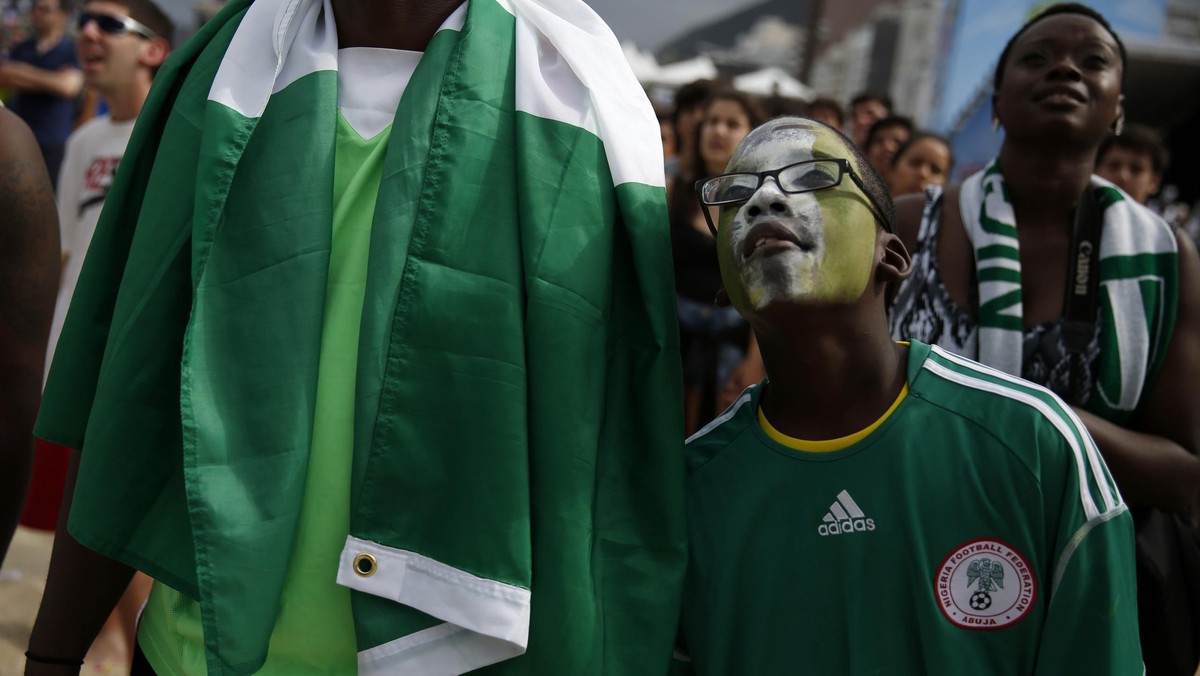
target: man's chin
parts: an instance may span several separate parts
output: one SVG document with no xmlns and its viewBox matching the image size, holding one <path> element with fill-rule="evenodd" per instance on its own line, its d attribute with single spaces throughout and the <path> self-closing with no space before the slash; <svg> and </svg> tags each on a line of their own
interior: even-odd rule
<svg viewBox="0 0 1200 676">
<path fill-rule="evenodd" d="M 768 319 L 773 316 L 793 316 L 799 313 L 845 308 L 856 304 L 860 298 L 849 299 L 838 297 L 837 293 L 822 287 L 807 287 L 798 289 L 778 290 L 770 290 L 752 304 L 749 312 L 740 309 L 743 315 L 751 315 Z"/>
</svg>

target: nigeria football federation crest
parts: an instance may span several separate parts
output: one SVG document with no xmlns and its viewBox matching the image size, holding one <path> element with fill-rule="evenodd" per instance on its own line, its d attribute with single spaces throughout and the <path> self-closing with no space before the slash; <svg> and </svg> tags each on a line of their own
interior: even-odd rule
<svg viewBox="0 0 1200 676">
<path fill-rule="evenodd" d="M 998 629 L 1022 620 L 1032 608 L 1037 595 L 1037 578 L 1027 559 L 1015 549 L 1000 541 L 989 539 L 977 539 L 958 546 L 945 557 L 935 574 L 934 591 L 938 604 L 947 619 L 961 627 L 975 629 Z"/>
</svg>

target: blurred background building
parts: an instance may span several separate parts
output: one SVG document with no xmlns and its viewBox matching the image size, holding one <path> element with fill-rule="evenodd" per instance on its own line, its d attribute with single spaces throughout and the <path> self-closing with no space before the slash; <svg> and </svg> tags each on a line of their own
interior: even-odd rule
<svg viewBox="0 0 1200 676">
<path fill-rule="evenodd" d="M 642 50 L 627 43 L 627 52 L 641 54 L 647 64 L 638 74 L 660 101 L 668 100 L 670 88 L 699 77 L 732 79 L 764 67 L 791 76 L 786 86 L 806 100 L 824 95 L 845 103 L 864 90 L 887 94 L 894 100 L 894 112 L 912 117 L 918 125 L 949 136 L 956 156 L 955 180 L 975 171 L 996 154 L 1003 136 L 991 128 L 991 77 L 1004 44 L 1029 17 L 1050 3 L 1038 0 L 840 0 L 767 0 L 747 3 L 662 41 L 656 50 Z M 1127 120 L 1151 125 L 1161 133 L 1175 158 L 1164 182 L 1175 186 L 1178 199 L 1191 203 L 1200 200 L 1200 179 L 1195 168 L 1183 160 L 1187 152 L 1200 146 L 1200 0 L 1090 0 L 1086 3 L 1103 13 L 1128 47 L 1129 63 L 1125 78 Z M 606 7 L 621 0 L 593 0 L 593 6 L 604 16 Z M 807 69 L 803 59 L 810 50 L 814 57 Z"/>
<path fill-rule="evenodd" d="M 711 0 L 656 0 L 651 7 L 642 0 L 587 0 L 613 26 L 638 77 L 659 104 L 669 104 L 673 88 L 700 78 L 723 78 L 752 93 L 807 100 L 823 95 L 845 103 L 863 90 L 891 95 L 896 113 L 911 116 L 918 125 L 950 136 L 956 156 L 955 179 L 971 173 L 994 155 L 1002 137 L 991 129 L 990 78 L 1003 44 L 1029 16 L 1049 3 L 1039 0 Z M 1128 46 L 1129 62 L 1125 88 L 1127 119 L 1157 128 L 1178 160 L 1200 143 L 1200 0 L 1091 0 L 1087 3 L 1105 15 Z M 221 8 L 225 0 L 160 0 L 178 27 L 177 41 L 187 37 Z M 32 0 L 0 0 L 0 53 L 27 33 L 27 19 Z M 1174 161 L 1164 182 L 1175 185 L 1180 199 L 1190 203 L 1200 199 L 1200 180 L 1189 162 Z M 646 47 L 627 37 L 636 32 Z"/>
</svg>

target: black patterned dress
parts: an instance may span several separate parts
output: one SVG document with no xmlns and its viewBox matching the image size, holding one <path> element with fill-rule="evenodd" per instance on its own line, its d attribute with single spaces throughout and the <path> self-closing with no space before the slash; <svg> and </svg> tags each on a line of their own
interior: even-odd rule
<svg viewBox="0 0 1200 676">
<path fill-rule="evenodd" d="M 978 333 L 976 319 L 953 300 L 945 288 L 937 266 L 938 240 L 943 202 L 941 189 L 935 186 L 928 190 L 913 260 L 912 274 L 901 286 L 892 305 L 889 318 L 891 334 L 897 340 L 915 339 L 972 359 L 978 357 Z M 1063 318 L 1025 329 L 1023 341 L 1022 377 L 1052 390 L 1071 405 L 1083 406 L 1092 392 L 1093 376 L 1100 351 L 1101 324 L 1099 318 L 1087 349 L 1080 355 L 1070 354 L 1062 337 Z M 970 304 L 977 305 L 976 289 L 972 284 Z"/>
</svg>

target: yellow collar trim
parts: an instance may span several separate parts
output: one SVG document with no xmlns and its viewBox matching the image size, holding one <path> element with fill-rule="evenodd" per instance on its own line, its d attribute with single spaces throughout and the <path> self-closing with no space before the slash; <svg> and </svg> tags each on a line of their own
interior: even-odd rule
<svg viewBox="0 0 1200 676">
<path fill-rule="evenodd" d="M 810 452 L 832 452 L 847 448 L 865 438 L 879 427 L 893 413 L 908 394 L 908 387 L 906 383 L 893 403 L 877 420 L 867 427 L 857 432 L 839 438 L 824 440 L 802 440 L 785 435 L 772 426 L 767 419 L 760 406 L 758 410 L 758 420 L 765 433 L 774 441 L 794 450 Z"/>
</svg>

